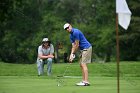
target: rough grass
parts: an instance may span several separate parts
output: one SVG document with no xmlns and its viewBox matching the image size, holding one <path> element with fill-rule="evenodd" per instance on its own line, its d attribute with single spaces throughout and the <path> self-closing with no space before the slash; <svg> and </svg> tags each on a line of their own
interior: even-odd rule
<svg viewBox="0 0 140 93">
<path fill-rule="evenodd" d="M 37 76 L 37 68 L 36 64 L 12 64 L 0 62 L 0 76 Z M 98 76 L 96 77 L 103 76 L 112 77 L 116 77 L 116 63 L 114 62 L 110 62 L 112 63 L 93 63 L 88 65 L 89 71 L 89 76 Z M 63 63 L 59 64 L 53 64 L 52 71 L 53 75 L 62 75 L 65 71 L 67 68 L 67 71 L 65 75 L 72 76 L 81 76 L 81 71 L 78 63 L 68 64 L 69 63 L 62 64 Z M 140 69 L 139 71 L 140 66 L 140 62 L 121 62 L 120 65 L 120 74 L 123 78 L 123 76 L 136 77 L 140 77 Z M 46 65 L 45 67 L 45 76 L 46 74 Z"/>
</svg>

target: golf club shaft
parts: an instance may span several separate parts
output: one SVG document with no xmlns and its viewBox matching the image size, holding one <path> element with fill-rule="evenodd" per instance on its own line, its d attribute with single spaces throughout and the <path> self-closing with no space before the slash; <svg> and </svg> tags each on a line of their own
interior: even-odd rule
<svg viewBox="0 0 140 93">
<path fill-rule="evenodd" d="M 63 74 L 63 78 L 64 77 L 69 68 L 70 64 L 69 62 Z"/>
</svg>

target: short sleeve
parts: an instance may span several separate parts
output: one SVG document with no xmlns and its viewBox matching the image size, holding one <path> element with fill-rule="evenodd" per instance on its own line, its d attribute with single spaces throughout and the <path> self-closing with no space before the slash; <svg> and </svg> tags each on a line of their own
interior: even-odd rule
<svg viewBox="0 0 140 93">
<path fill-rule="evenodd" d="M 80 40 L 79 31 L 75 31 L 74 34 L 75 41 L 76 40 Z"/>
<path fill-rule="evenodd" d="M 51 43 L 50 48 L 50 54 L 53 54 L 54 52 L 54 47 Z"/>
<path fill-rule="evenodd" d="M 42 48 L 42 46 L 39 46 L 38 49 L 38 55 L 43 55 Z"/>
<path fill-rule="evenodd" d="M 70 42 L 73 43 L 74 43 L 74 41 L 71 35 L 70 38 Z"/>
</svg>

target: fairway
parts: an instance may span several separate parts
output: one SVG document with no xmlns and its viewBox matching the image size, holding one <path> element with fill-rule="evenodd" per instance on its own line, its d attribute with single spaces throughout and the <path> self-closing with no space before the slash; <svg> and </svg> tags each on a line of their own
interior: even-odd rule
<svg viewBox="0 0 140 93">
<path fill-rule="evenodd" d="M 75 83 L 79 82 L 82 80 L 79 65 L 76 63 L 72 63 L 65 75 L 68 77 L 57 77 L 57 75 L 62 75 L 64 72 L 68 64 L 53 64 L 53 75 L 48 77 L 47 75 L 42 76 L 38 77 L 37 75 L 37 71 L 36 64 L 16 64 L 2 63 L 1 61 L 0 66 L 1 70 L 0 71 L 0 93 L 59 93 L 108 93 L 117 93 L 117 86 L 116 67 L 116 63 L 106 63 L 102 64 L 98 63 L 94 63 L 89 65 L 89 80 L 91 84 L 91 86 L 76 86 Z M 140 93 L 140 72 L 139 67 L 140 69 L 140 63 L 138 62 L 131 63 L 129 62 L 122 62 L 120 65 L 120 89 L 120 93 Z M 59 84 L 61 86 L 56 86 Z"/>
</svg>

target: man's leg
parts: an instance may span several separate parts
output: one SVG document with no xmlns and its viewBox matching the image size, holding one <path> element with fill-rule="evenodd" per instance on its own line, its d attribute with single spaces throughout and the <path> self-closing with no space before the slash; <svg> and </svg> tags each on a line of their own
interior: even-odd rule
<svg viewBox="0 0 140 93">
<path fill-rule="evenodd" d="M 87 64 L 90 63 L 91 63 L 92 47 L 91 47 L 87 49 L 82 52 L 81 64 L 80 62 L 82 69 L 83 77 L 83 81 L 88 83 L 88 69 Z"/>
<path fill-rule="evenodd" d="M 38 59 L 37 62 L 38 74 L 39 76 L 43 74 L 43 63 L 42 59 Z"/>
<path fill-rule="evenodd" d="M 89 86 L 90 85 L 88 81 L 88 69 L 86 63 L 81 63 L 80 65 L 82 72 L 82 80 L 83 78 L 82 82 L 78 83 L 76 83 L 76 85 L 81 86 Z"/>
<path fill-rule="evenodd" d="M 83 64 L 80 64 L 82 70 L 82 74 L 83 80 L 84 82 L 88 82 L 88 69 L 86 64 L 85 63 L 81 63 Z"/>
<path fill-rule="evenodd" d="M 47 74 L 48 76 L 51 75 L 52 63 L 52 58 L 48 58 L 47 61 Z"/>
<path fill-rule="evenodd" d="M 91 48 L 81 51 L 80 61 L 80 65 L 82 72 L 82 80 L 83 78 L 82 82 L 76 84 L 76 85 L 81 86 L 89 86 L 90 85 L 88 79 L 88 70 L 87 63 L 91 63 L 91 57 L 92 51 L 92 47 L 89 47 Z"/>
</svg>

